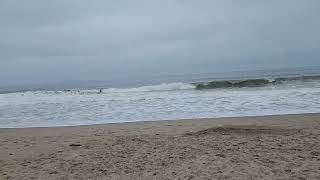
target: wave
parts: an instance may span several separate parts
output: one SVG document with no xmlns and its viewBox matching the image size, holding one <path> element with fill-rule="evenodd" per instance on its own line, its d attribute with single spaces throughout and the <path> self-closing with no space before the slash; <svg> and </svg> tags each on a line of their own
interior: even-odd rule
<svg viewBox="0 0 320 180">
<path fill-rule="evenodd" d="M 102 94 L 123 93 L 134 93 L 143 92 L 170 91 L 187 90 L 191 90 L 195 89 L 195 85 L 188 83 L 179 82 L 177 83 L 165 83 L 157 85 L 143 86 L 135 88 L 106 88 L 86 89 L 71 89 L 55 91 L 33 91 L 21 92 L 19 93 L 28 94 L 53 94 L 51 95 L 58 94 L 78 94 L 82 95 L 97 94 Z"/>
<path fill-rule="evenodd" d="M 265 78 L 259 79 L 235 80 L 215 81 L 196 83 L 193 84 L 195 85 L 197 90 L 211 89 L 224 88 L 234 88 L 253 87 L 263 87 L 269 85 L 276 85 L 294 81 L 299 81 L 303 82 L 310 81 L 320 80 L 320 76 L 300 76 L 296 77 L 283 77 L 272 79 L 263 79 Z"/>
<path fill-rule="evenodd" d="M 196 87 L 192 84 L 179 82 L 177 83 L 165 83 L 158 85 L 154 85 L 138 87 L 139 88 L 111 88 L 103 90 L 103 92 L 143 92 L 160 91 L 169 91 L 184 90 L 188 90 L 193 89 Z"/>
<path fill-rule="evenodd" d="M 53 91 L 55 90 L 48 90 L 44 91 L 44 90 L 14 92 L 2 93 L 5 94 L 18 93 L 27 94 L 31 93 L 32 94 L 78 94 L 82 95 L 95 94 L 101 94 L 124 93 L 150 92 L 168 91 L 191 90 L 219 89 L 228 88 L 232 88 L 255 87 L 262 87 L 270 85 L 278 85 L 286 83 L 294 82 L 299 81 L 303 82 L 312 81 L 320 81 L 320 75 L 318 76 L 307 76 L 289 77 L 267 78 L 255 79 L 233 80 L 209 81 L 205 82 L 187 83 L 182 82 L 170 83 L 166 83 L 155 85 L 144 86 L 133 88 L 106 88 L 84 89 L 72 89 Z"/>
<path fill-rule="evenodd" d="M 250 79 L 248 80 L 241 80 L 243 81 L 237 80 L 219 81 L 213 81 L 206 83 L 199 83 L 196 85 L 196 89 L 200 90 L 207 89 L 226 88 L 239 87 L 237 88 L 248 87 L 259 87 L 264 86 L 270 84 L 270 80 L 264 79 Z"/>
<path fill-rule="evenodd" d="M 316 75 L 318 76 L 306 76 L 292 77 L 280 78 L 276 78 L 274 79 L 274 83 L 280 83 L 292 81 L 309 81 L 320 80 L 320 75 Z"/>
<path fill-rule="evenodd" d="M 215 81 L 196 83 L 185 83 L 181 82 L 171 83 L 165 83 L 157 85 L 143 86 L 135 88 L 104 88 L 88 90 L 65 90 L 60 92 L 64 93 L 89 94 L 100 94 L 121 93 L 125 93 L 148 92 L 172 91 L 187 90 L 197 90 L 225 88 L 231 88 L 258 87 L 262 87 L 270 85 L 277 85 L 295 81 L 300 81 L 304 82 L 309 81 L 320 80 L 320 76 L 299 76 L 297 77 L 290 77 L 268 78 L 255 79 L 235 80 Z"/>
</svg>

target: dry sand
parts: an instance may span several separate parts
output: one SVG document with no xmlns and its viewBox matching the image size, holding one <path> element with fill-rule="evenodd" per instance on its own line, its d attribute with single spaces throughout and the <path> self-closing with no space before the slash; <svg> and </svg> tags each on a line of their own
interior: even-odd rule
<svg viewBox="0 0 320 180">
<path fill-rule="evenodd" d="M 232 118 L 149 122 L 127 123 L 70 127 L 48 128 L 4 129 L 0 129 L 0 179 L 147 179 L 245 179 L 294 179 L 305 180 L 320 179 L 320 114 L 303 114 L 301 115 L 293 115 L 258 117 Z"/>
</svg>

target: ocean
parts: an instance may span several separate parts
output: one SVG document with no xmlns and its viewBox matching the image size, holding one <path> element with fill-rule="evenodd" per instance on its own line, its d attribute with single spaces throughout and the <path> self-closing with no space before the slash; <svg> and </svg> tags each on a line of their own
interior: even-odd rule
<svg viewBox="0 0 320 180">
<path fill-rule="evenodd" d="M 320 113 L 320 68 L 303 68 L 268 70 L 252 71 L 240 71 L 224 73 L 213 73 L 146 77 L 134 80 L 124 79 L 117 81 L 78 83 L 42 88 L 36 87 L 32 88 L 28 87 L 18 89 L 0 88 L 0 128 L 46 127 L 82 125 L 142 121 L 170 120 L 183 119 L 229 117 L 254 116 L 309 113 Z"/>
</svg>

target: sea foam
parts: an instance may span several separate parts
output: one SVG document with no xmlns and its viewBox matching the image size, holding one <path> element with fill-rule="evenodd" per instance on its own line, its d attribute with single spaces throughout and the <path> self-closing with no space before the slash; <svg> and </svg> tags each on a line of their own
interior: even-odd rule
<svg viewBox="0 0 320 180">
<path fill-rule="evenodd" d="M 108 123 L 139 121 L 168 120 L 180 119 L 248 116 L 286 114 L 307 113 L 320 113 L 320 81 L 316 79 L 301 80 L 291 80 L 280 83 L 274 83 L 259 87 L 240 87 L 209 89 L 199 91 L 194 84 L 182 82 L 145 86 L 134 88 L 111 88 L 83 90 L 84 89 L 76 89 L 56 91 L 34 91 L 0 94 L 0 128 L 27 127 L 44 127 L 78 125 Z"/>
</svg>

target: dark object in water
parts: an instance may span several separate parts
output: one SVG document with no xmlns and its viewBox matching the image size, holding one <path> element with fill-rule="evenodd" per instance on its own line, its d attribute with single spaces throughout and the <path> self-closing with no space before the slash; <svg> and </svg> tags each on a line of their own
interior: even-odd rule
<svg viewBox="0 0 320 180">
<path fill-rule="evenodd" d="M 81 144 L 70 144 L 69 146 L 74 147 L 78 147 L 83 145 Z"/>
</svg>

